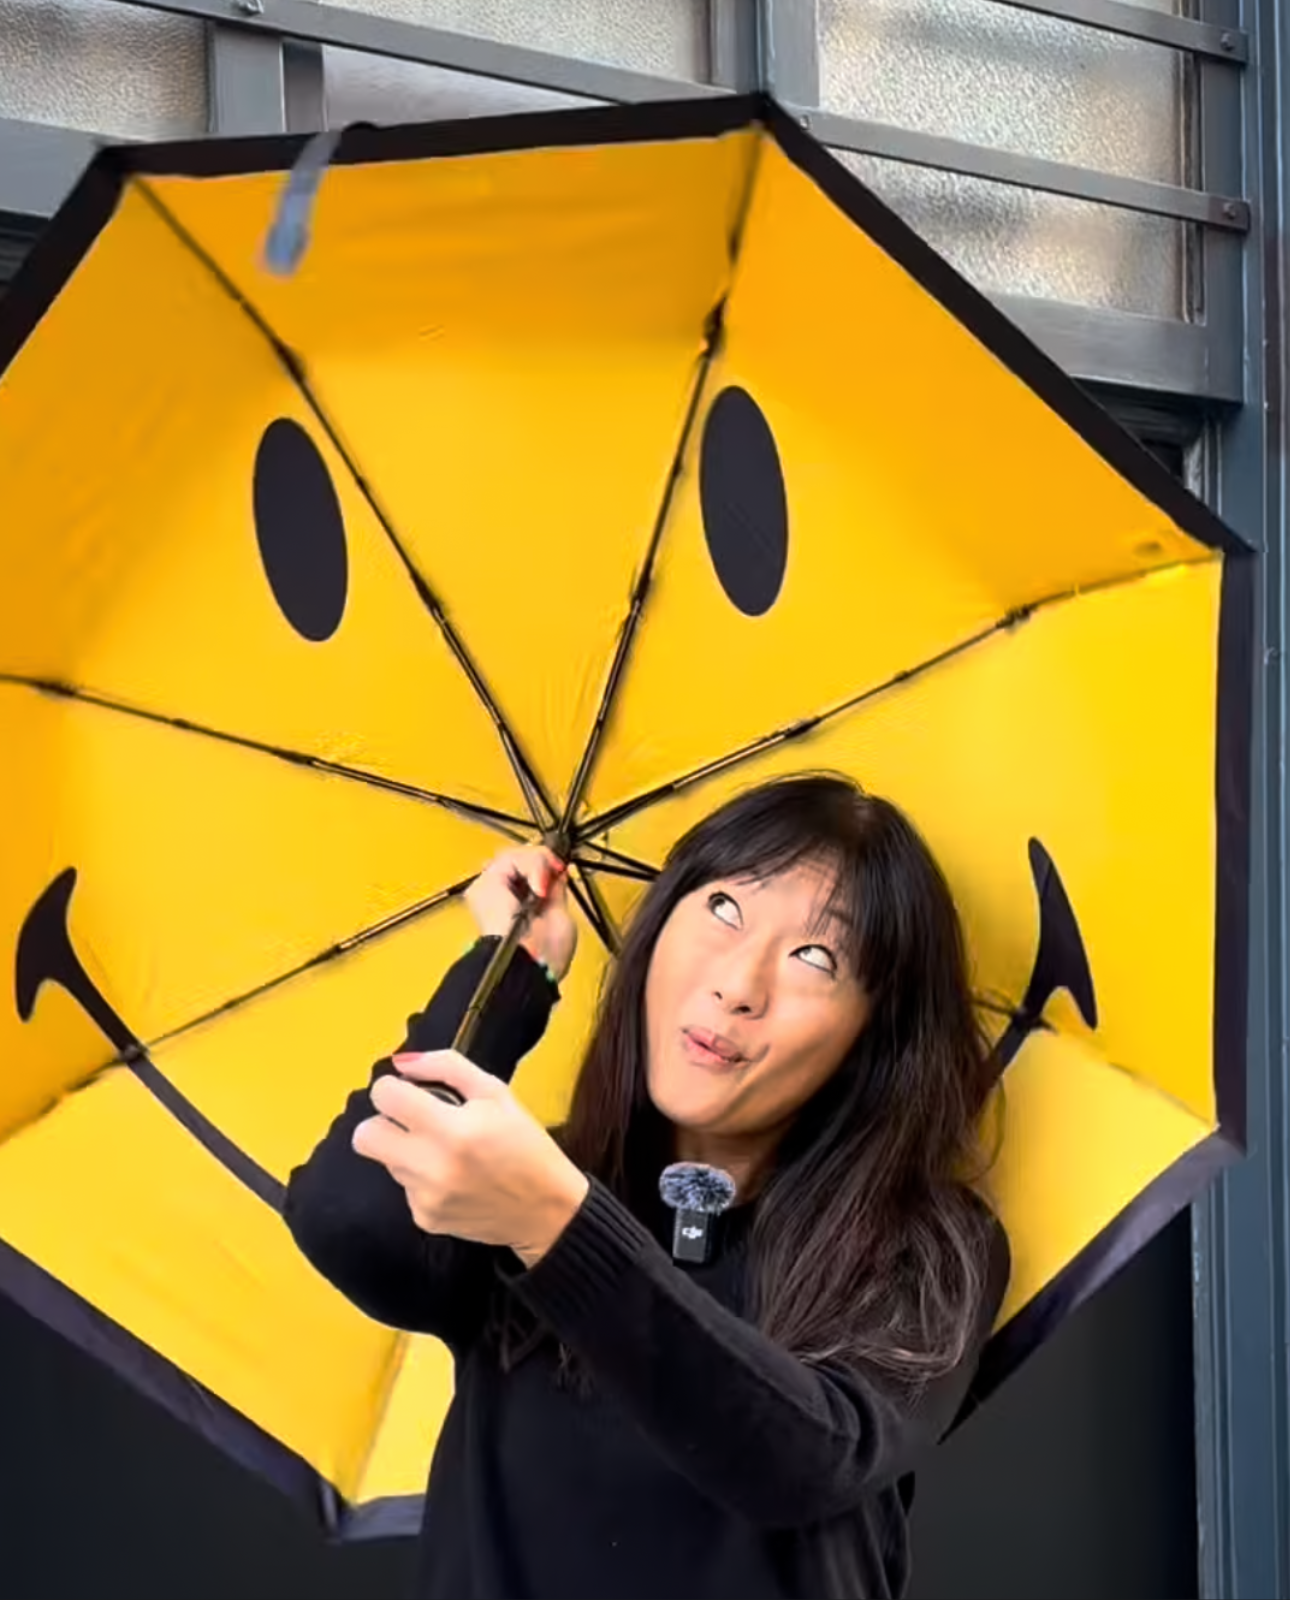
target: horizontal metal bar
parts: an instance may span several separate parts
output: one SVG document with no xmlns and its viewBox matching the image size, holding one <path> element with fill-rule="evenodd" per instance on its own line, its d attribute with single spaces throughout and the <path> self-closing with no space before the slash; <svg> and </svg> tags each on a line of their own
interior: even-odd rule
<svg viewBox="0 0 1290 1600">
<path fill-rule="evenodd" d="M 1236 232 L 1248 232 L 1251 223 L 1250 206 L 1243 200 L 1150 180 L 1113 175 L 1045 159 L 889 125 L 794 106 L 790 110 L 823 144 L 880 158 L 1135 211 L 1154 214 Z"/>
<path fill-rule="evenodd" d="M 995 3 L 1081 25 L 1097 30 L 1185 51 L 1197 56 L 1243 65 L 1249 60 L 1248 37 L 1243 30 L 1194 20 L 1119 0 L 995 0 Z"/>
<path fill-rule="evenodd" d="M 127 4 L 219 22 L 302 41 L 326 44 L 601 100 L 624 102 L 726 93 L 724 86 L 662 77 L 352 11 L 310 0 L 115 0 Z M 796 114 L 826 144 L 884 158 L 1240 232 L 1249 231 L 1249 207 L 1243 200 L 1146 180 L 1121 176 L 801 107 Z"/>
<path fill-rule="evenodd" d="M 1022 296 L 992 295 L 992 301 L 1065 371 L 1082 382 L 1110 388 L 1132 390 L 1181 402 L 1234 405 L 1244 401 L 1244 373 L 1239 341 L 1228 329 Z"/>
<path fill-rule="evenodd" d="M 324 44 L 596 100 L 624 103 L 726 93 L 720 86 L 664 77 L 441 29 L 398 21 L 310 0 L 114 0 L 118 3 L 227 24 L 299 41 Z"/>
<path fill-rule="evenodd" d="M 1239 343 L 1228 330 L 1026 297 L 1002 295 L 993 297 L 1000 308 L 1065 370 L 1084 381 L 1188 401 L 1239 403 L 1243 395 L 1243 374 Z M 98 141 L 86 133 L 37 124 L 0 120 L 0 213 L 45 219 L 54 214 L 97 148 Z"/>
</svg>

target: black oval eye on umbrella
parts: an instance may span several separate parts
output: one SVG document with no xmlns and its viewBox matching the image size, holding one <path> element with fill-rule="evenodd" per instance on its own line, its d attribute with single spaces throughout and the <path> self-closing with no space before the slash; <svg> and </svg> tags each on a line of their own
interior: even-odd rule
<svg viewBox="0 0 1290 1600">
<path fill-rule="evenodd" d="M 256 451 L 252 479 L 252 505 L 256 543 L 269 587 L 282 616 L 301 639 L 319 644 L 334 636 L 345 614 L 349 587 L 349 556 L 344 514 L 325 459 L 307 431 L 291 417 L 279 416 L 266 426 Z"/>
<path fill-rule="evenodd" d="M 1017 1054 L 1028 1035 L 1043 1025 L 1043 1010 L 1055 992 L 1064 988 L 1072 997 L 1087 1027 L 1097 1027 L 1097 1005 L 1089 962 L 1075 914 L 1054 862 L 1038 839 L 1029 840 L 1030 863 L 1039 903 L 1040 931 L 1034 964 L 1026 992 L 994 1050 L 997 1071 L 1000 1075 Z"/>
<path fill-rule="evenodd" d="M 769 613 L 780 594 L 787 571 L 789 527 L 787 489 L 774 435 L 766 416 L 748 391 L 733 385 L 721 390 L 705 422 L 700 455 L 700 499 L 705 540 L 717 578 L 732 606 L 751 619 Z"/>
<path fill-rule="evenodd" d="M 68 922 L 69 903 L 77 880 L 76 868 L 69 868 L 52 881 L 25 917 L 17 943 L 15 974 L 15 999 L 21 1021 L 30 1022 L 41 987 L 48 982 L 58 985 L 75 1000 L 106 1036 L 124 1064 L 169 1112 L 234 1176 L 274 1210 L 282 1211 L 285 1187 L 236 1146 L 189 1101 L 151 1061 L 146 1046 L 116 1012 L 85 969 L 72 943 Z"/>
</svg>

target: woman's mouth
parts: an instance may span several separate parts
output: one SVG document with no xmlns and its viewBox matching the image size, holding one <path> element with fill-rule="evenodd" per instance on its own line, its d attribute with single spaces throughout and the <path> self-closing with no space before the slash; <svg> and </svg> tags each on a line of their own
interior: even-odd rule
<svg viewBox="0 0 1290 1600">
<path fill-rule="evenodd" d="M 746 1059 L 733 1043 L 723 1036 L 698 1028 L 682 1028 L 681 1035 L 683 1049 L 688 1059 L 695 1064 L 711 1069 L 729 1071 L 741 1065 Z"/>
</svg>

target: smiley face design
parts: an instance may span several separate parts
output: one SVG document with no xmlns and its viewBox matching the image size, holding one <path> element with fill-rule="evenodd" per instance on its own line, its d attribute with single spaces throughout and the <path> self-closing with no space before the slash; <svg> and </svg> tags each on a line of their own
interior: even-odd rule
<svg viewBox="0 0 1290 1600">
<path fill-rule="evenodd" d="M 94 1347 L 183 1415 L 198 1384 L 210 1434 L 349 1524 L 416 1504 L 452 1376 L 439 1346 L 372 1324 L 320 1281 L 294 1249 L 278 1213 L 284 1181 L 473 933 L 459 891 L 505 840 L 554 833 L 568 842 L 584 940 L 549 1033 L 516 1080 L 536 1115 L 558 1119 L 619 927 L 676 837 L 739 787 L 791 770 L 840 769 L 905 807 L 944 866 L 964 917 L 977 987 L 992 1000 L 1008 1111 L 992 1188 L 1013 1242 L 1015 1274 L 986 1367 L 988 1387 L 1180 1205 L 1240 1140 L 1250 569 L 1236 541 L 797 127 L 762 103 L 731 100 L 446 128 L 348 134 L 320 187 L 309 248 L 293 276 L 264 272 L 261 247 L 295 142 L 163 147 L 111 155 L 94 166 L 0 315 L 0 718 L 6 732 L 0 918 L 14 982 L 0 1020 L 0 1282 L 35 1312 Z"/>
</svg>

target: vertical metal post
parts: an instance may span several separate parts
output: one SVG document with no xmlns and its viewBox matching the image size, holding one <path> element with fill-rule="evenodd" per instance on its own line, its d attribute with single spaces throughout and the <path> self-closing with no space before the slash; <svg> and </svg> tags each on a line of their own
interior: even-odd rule
<svg viewBox="0 0 1290 1600">
<path fill-rule="evenodd" d="M 1287 1381 L 1287 1302 L 1289 1285 L 1290 1141 L 1287 1137 L 1287 1034 L 1290 998 L 1287 932 L 1286 637 L 1287 380 L 1290 376 L 1285 301 L 1287 286 L 1285 236 L 1290 220 L 1290 183 L 1286 169 L 1287 75 L 1290 71 L 1290 17 L 1283 0 L 1206 0 L 1203 20 L 1241 21 L 1250 31 L 1252 52 L 1240 122 L 1244 150 L 1242 190 L 1254 203 L 1255 227 L 1243 253 L 1241 306 L 1247 394 L 1245 406 L 1216 428 L 1211 488 L 1221 514 L 1262 551 L 1254 753 L 1251 962 L 1249 1008 L 1249 1155 L 1193 1209 L 1200 1594 L 1208 1600 L 1265 1600 L 1290 1594 L 1290 1387 Z M 1212 122 L 1202 141 L 1212 162 L 1227 162 L 1212 100 L 1201 110 Z M 1207 284 L 1210 316 L 1222 315 L 1212 298 L 1225 292 L 1221 279 Z"/>
<path fill-rule="evenodd" d="M 319 45 L 283 40 L 282 61 L 286 126 L 289 132 L 314 132 L 322 130 L 326 124 L 324 62 L 323 48 Z"/>
<path fill-rule="evenodd" d="M 782 102 L 812 109 L 819 105 L 821 93 L 818 47 L 818 21 L 817 0 L 758 0 L 759 84 Z"/>
<path fill-rule="evenodd" d="M 207 44 L 209 86 L 209 132 L 220 135 L 275 133 L 286 129 L 282 43 L 276 36 L 213 23 L 208 29 Z"/>
<path fill-rule="evenodd" d="M 1247 178 L 1243 156 L 1242 118 L 1248 80 L 1258 68 L 1242 69 L 1216 59 L 1185 62 L 1184 90 L 1193 85 L 1196 92 L 1184 180 L 1201 188 L 1215 186 L 1223 195 L 1244 195 Z M 1200 228 L 1196 249 L 1188 253 L 1199 260 L 1199 279 L 1190 285 L 1184 315 L 1201 317 L 1212 338 L 1227 338 L 1241 323 L 1247 238 L 1224 228 Z M 1217 26 L 1238 26 L 1242 0 L 1206 0 L 1207 19 Z"/>
<path fill-rule="evenodd" d="M 710 82 L 737 92 L 748 92 L 761 86 L 760 20 L 761 0 L 709 0 L 708 11 L 709 48 L 708 57 L 708 76 Z"/>
</svg>

